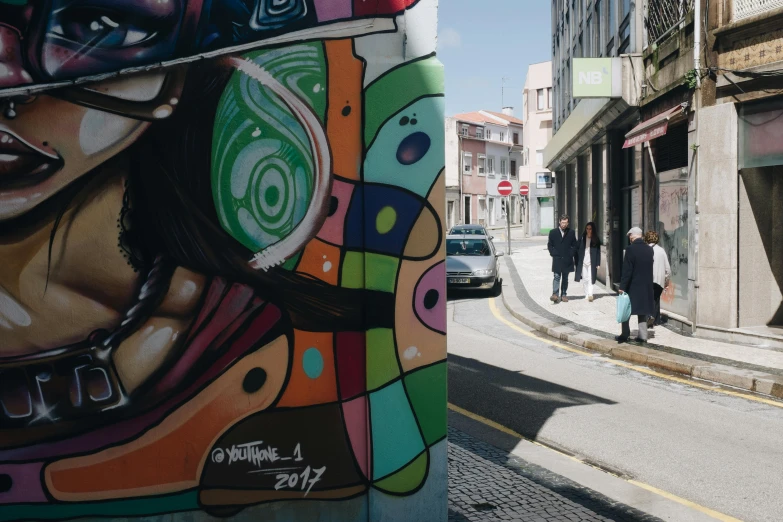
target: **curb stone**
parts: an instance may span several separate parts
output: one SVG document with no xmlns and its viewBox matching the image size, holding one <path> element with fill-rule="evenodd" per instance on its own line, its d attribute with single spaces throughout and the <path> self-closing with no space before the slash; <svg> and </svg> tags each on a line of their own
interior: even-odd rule
<svg viewBox="0 0 783 522">
<path fill-rule="evenodd" d="M 515 296 L 509 296 L 503 291 L 501 298 L 505 308 L 513 317 L 535 330 L 562 341 L 632 363 L 733 387 L 769 396 L 783 400 L 783 378 L 772 374 L 742 369 L 720 364 L 708 363 L 702 360 L 673 354 L 649 348 L 626 343 L 621 345 L 611 341 L 555 323 L 531 311 Z"/>
</svg>

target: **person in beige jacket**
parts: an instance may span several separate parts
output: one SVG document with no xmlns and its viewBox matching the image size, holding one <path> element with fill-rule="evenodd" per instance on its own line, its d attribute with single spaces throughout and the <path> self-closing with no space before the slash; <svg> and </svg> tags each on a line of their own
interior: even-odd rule
<svg viewBox="0 0 783 522">
<path fill-rule="evenodd" d="M 645 242 L 653 248 L 654 255 L 653 272 L 655 307 L 655 315 L 648 318 L 648 327 L 661 325 L 660 299 L 664 289 L 669 285 L 671 274 L 671 269 L 668 257 L 665 250 L 659 244 L 660 239 L 658 233 L 654 231 L 648 231 L 645 235 Z"/>
</svg>

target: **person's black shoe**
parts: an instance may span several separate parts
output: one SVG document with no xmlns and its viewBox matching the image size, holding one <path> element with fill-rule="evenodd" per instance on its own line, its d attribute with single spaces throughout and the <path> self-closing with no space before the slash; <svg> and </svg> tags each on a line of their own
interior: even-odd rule
<svg viewBox="0 0 783 522">
<path fill-rule="evenodd" d="M 619 336 L 615 336 L 615 338 L 616 342 L 620 344 L 628 342 L 628 337 Z"/>
<path fill-rule="evenodd" d="M 637 337 L 633 340 L 636 342 L 642 344 L 646 343 L 647 341 L 646 339 L 642 339 L 638 337 Z"/>
</svg>

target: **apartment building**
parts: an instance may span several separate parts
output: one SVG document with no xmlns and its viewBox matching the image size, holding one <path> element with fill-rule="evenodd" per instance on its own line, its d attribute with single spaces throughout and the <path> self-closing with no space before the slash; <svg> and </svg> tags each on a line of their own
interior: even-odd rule
<svg viewBox="0 0 783 522">
<path fill-rule="evenodd" d="M 508 215 L 512 224 L 520 224 L 524 214 L 519 193 L 519 170 L 522 163 L 522 150 L 523 121 L 513 116 L 513 108 L 507 106 L 501 113 L 483 110 L 461 114 L 446 118 L 446 169 L 447 191 L 447 223 L 451 226 L 455 224 L 479 224 L 492 227 L 504 221 Z M 503 180 L 509 180 L 514 188 L 509 199 L 500 195 L 497 186 Z"/>
<path fill-rule="evenodd" d="M 545 235 L 555 226 L 555 180 L 553 174 L 544 164 L 544 149 L 552 137 L 552 104 L 553 100 L 552 81 L 552 61 L 534 64 L 528 67 L 523 94 L 523 119 L 525 123 L 523 135 L 523 158 L 519 176 L 520 183 L 528 186 L 526 232 L 530 236 Z"/>
<path fill-rule="evenodd" d="M 783 233 L 783 39 L 783 0 L 649 0 L 641 4 L 623 0 L 554 0 L 553 5 L 553 138 L 544 150 L 544 163 L 556 173 L 557 212 L 568 212 L 579 229 L 588 221 L 595 221 L 605 242 L 601 280 L 614 285 L 620 276 L 626 232 L 632 225 L 657 231 L 671 261 L 672 281 L 661 300 L 670 325 L 697 336 L 783 348 L 783 243 L 774 239 Z M 611 95 L 591 96 L 590 78 L 608 72 L 613 86 Z M 616 58 L 608 62 L 575 60 L 582 57 Z M 583 70 L 595 63 L 598 70 Z"/>
<path fill-rule="evenodd" d="M 556 174 L 556 214 L 568 213 L 571 217 L 572 225 L 580 234 L 588 222 L 594 222 L 602 242 L 602 260 L 597 278 L 608 285 L 620 280 L 624 247 L 628 245 L 625 233 L 633 224 L 641 226 L 641 193 L 636 189 L 641 183 L 641 146 L 623 148 L 626 134 L 638 124 L 643 68 L 641 55 L 644 31 L 641 3 L 628 0 L 552 0 L 553 137 L 544 149 L 544 165 Z M 574 79 L 580 72 L 590 78 L 595 74 L 608 76 L 613 95 L 581 97 L 581 93 L 573 93 Z M 597 71 L 577 71 L 578 58 L 605 58 Z"/>
<path fill-rule="evenodd" d="M 691 317 L 698 335 L 718 339 L 740 339 L 745 343 L 783 348 L 783 242 L 778 240 L 783 233 L 783 0 L 698 0 L 691 11 L 697 25 L 707 28 L 697 45 L 698 82 L 695 86 L 699 107 L 694 149 L 687 152 L 696 159 L 697 166 L 690 204 L 695 219 L 690 219 L 695 243 L 687 252 L 693 263 L 693 308 Z"/>
</svg>

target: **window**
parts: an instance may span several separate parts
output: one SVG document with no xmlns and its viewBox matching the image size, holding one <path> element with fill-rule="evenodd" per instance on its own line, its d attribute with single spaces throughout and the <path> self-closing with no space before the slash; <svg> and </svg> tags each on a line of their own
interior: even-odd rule
<svg viewBox="0 0 783 522">
<path fill-rule="evenodd" d="M 510 163 L 510 175 L 512 178 L 516 178 L 517 174 L 517 161 L 515 160 L 511 160 Z"/>
<path fill-rule="evenodd" d="M 513 132 L 513 144 L 515 145 L 519 145 L 519 133 L 515 132 L 514 134 Z M 551 93 L 550 91 L 550 95 L 551 97 Z"/>
<path fill-rule="evenodd" d="M 469 126 L 467 125 L 462 125 L 462 130 L 461 128 L 462 136 L 463 136 L 467 137 L 469 134 Z"/>
<path fill-rule="evenodd" d="M 606 30 L 607 52 L 607 57 L 613 56 L 614 42 L 614 38 L 617 28 L 616 26 L 615 9 L 614 10 L 615 5 L 613 2 L 609 2 L 606 7 L 608 11 L 608 22 Z"/>
<path fill-rule="evenodd" d="M 596 53 L 601 57 L 604 44 L 602 29 L 603 29 L 602 22 L 602 17 L 603 15 L 601 7 L 601 0 L 596 0 L 595 7 L 595 25 L 594 30 L 595 44 L 594 48 Z"/>
<path fill-rule="evenodd" d="M 476 130 L 476 137 L 479 138 L 483 138 L 484 136 L 484 129 L 480 127 L 477 127 Z"/>
<path fill-rule="evenodd" d="M 477 162 L 478 168 L 478 175 L 481 176 L 485 176 L 486 174 L 486 156 L 483 154 L 479 154 L 478 157 L 478 164 Z"/>
<path fill-rule="evenodd" d="M 500 132 L 500 136 L 499 140 L 502 142 L 505 142 L 505 132 Z"/>
<path fill-rule="evenodd" d="M 473 153 L 467 152 L 465 153 L 464 154 L 464 162 L 463 160 L 464 168 L 464 174 L 469 175 L 471 174 L 472 170 L 472 154 Z"/>
<path fill-rule="evenodd" d="M 588 12 L 587 20 L 585 26 L 584 53 L 584 57 L 592 57 L 592 32 L 593 28 L 592 13 Z"/>
<path fill-rule="evenodd" d="M 492 138 L 492 133 L 490 129 L 485 129 L 485 137 L 487 140 L 491 140 Z"/>
<path fill-rule="evenodd" d="M 620 32 L 620 39 L 619 37 L 620 46 L 618 50 L 618 54 L 622 54 L 627 52 L 630 46 L 630 23 L 626 23 Z"/>
<path fill-rule="evenodd" d="M 550 109 L 552 108 L 552 88 L 547 88 L 547 108 Z"/>
<path fill-rule="evenodd" d="M 543 150 L 537 150 L 536 153 L 536 162 L 537 166 L 543 166 L 544 161 L 543 158 Z"/>
<path fill-rule="evenodd" d="M 487 157 L 487 174 L 490 176 L 494 176 L 494 158 L 490 156 L 491 157 Z"/>
<path fill-rule="evenodd" d="M 541 111 L 544 110 L 544 89 L 538 89 L 537 92 L 537 110 Z"/>
<path fill-rule="evenodd" d="M 501 176 L 506 176 L 507 174 L 507 161 L 505 158 L 501 158 L 500 161 L 500 172 Z"/>
</svg>

